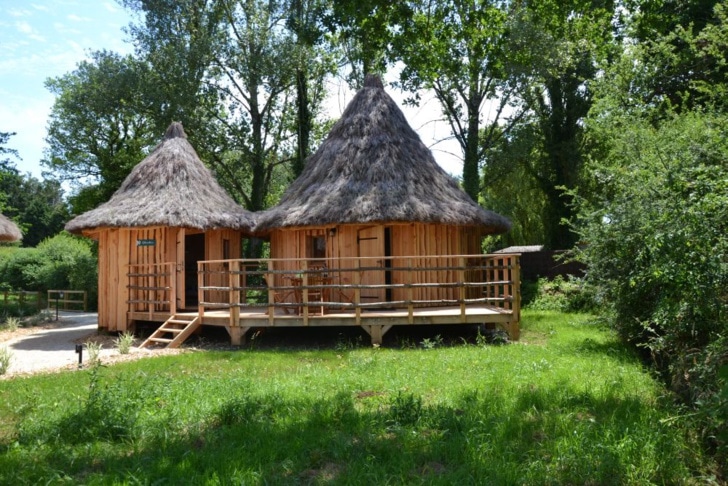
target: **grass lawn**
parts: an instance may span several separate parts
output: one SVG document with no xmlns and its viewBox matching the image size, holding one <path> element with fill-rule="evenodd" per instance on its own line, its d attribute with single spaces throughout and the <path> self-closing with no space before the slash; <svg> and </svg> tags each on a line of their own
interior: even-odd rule
<svg viewBox="0 0 728 486">
<path fill-rule="evenodd" d="M 461 333 L 469 342 L 453 342 L 431 335 L 423 339 L 392 331 L 384 339 L 390 345 L 375 349 L 345 337 L 326 347 L 256 346 L 237 351 L 207 351 L 142 360 L 93 369 L 0 381 L 0 483 L 5 484 L 594 484 L 703 484 L 714 469 L 657 384 L 632 355 L 624 351 L 611 333 L 590 323 L 590 316 L 547 312 L 524 312 L 521 343 L 486 346 L 469 328 Z"/>
</svg>

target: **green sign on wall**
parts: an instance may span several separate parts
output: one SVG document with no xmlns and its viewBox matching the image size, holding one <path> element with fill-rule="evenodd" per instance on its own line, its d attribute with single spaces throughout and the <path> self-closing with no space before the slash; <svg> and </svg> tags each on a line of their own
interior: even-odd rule
<svg viewBox="0 0 728 486">
<path fill-rule="evenodd" d="M 155 246 L 156 244 L 156 240 L 154 239 L 138 239 L 137 242 L 137 246 Z"/>
</svg>

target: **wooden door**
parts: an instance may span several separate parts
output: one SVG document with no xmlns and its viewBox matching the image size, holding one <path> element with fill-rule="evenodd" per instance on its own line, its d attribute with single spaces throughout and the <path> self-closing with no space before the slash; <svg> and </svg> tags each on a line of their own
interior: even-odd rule
<svg viewBox="0 0 728 486">
<path fill-rule="evenodd" d="M 384 260 L 385 252 L 385 246 L 384 227 L 380 225 L 357 229 L 357 256 L 365 258 L 359 260 L 360 274 L 360 281 L 362 285 L 384 285 L 386 282 L 386 276 Z M 366 288 L 361 290 L 361 303 L 382 302 L 386 301 L 386 293 L 384 288 Z"/>
</svg>

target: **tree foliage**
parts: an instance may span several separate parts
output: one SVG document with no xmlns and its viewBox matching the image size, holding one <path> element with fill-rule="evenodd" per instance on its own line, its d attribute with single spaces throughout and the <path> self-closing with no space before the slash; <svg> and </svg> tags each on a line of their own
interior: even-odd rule
<svg viewBox="0 0 728 486">
<path fill-rule="evenodd" d="M 699 98 L 693 96 L 704 83 L 704 73 L 682 72 L 684 90 L 674 92 L 676 99 L 691 99 L 691 104 L 671 106 L 673 97 L 666 94 L 656 97 L 652 86 L 641 82 L 657 69 L 680 70 L 682 58 L 672 58 L 673 64 L 662 66 L 667 58 L 653 55 L 658 50 L 670 52 L 678 34 L 683 44 L 698 56 L 708 48 L 714 61 L 723 55 L 723 65 L 727 51 L 716 48 L 725 44 L 725 38 L 715 33 L 724 32 L 725 20 L 723 6 L 715 10 L 717 22 L 708 22 L 701 32 L 680 28 L 646 45 L 634 46 L 605 74 L 594 109 L 587 122 L 592 149 L 587 169 L 588 184 L 582 186 L 577 223 L 585 245 L 580 254 L 588 265 L 588 277 L 599 288 L 608 320 L 628 344 L 641 351 L 660 373 L 669 387 L 689 406 L 706 443 L 725 465 L 728 453 L 728 259 L 728 113 L 721 97 L 727 83 L 716 84 L 713 93 L 703 92 Z"/>
<path fill-rule="evenodd" d="M 508 12 L 500 2 L 488 0 L 451 0 L 443 2 L 411 1 L 412 15 L 402 20 L 400 31 L 394 41 L 394 53 L 403 66 L 400 78 L 402 87 L 412 92 L 422 89 L 432 89 L 439 102 L 444 116 L 463 153 L 463 188 L 474 200 L 478 200 L 480 189 L 479 169 L 487 150 L 516 123 L 520 115 L 514 103 L 514 94 L 520 78 L 512 68 L 508 40 Z"/>
<path fill-rule="evenodd" d="M 152 145 L 150 120 L 148 114 L 150 107 L 144 99 L 147 75 L 147 67 L 130 56 L 122 56 L 108 51 L 99 51 L 92 54 L 92 61 L 82 61 L 74 71 L 57 78 L 47 80 L 46 87 L 57 97 L 51 111 L 46 139 L 47 147 L 43 164 L 55 173 L 59 180 L 69 183 L 78 189 L 82 184 L 95 186 L 73 202 L 74 212 L 79 213 L 88 210 L 109 199 L 135 165 L 143 159 L 146 149 Z"/>
</svg>

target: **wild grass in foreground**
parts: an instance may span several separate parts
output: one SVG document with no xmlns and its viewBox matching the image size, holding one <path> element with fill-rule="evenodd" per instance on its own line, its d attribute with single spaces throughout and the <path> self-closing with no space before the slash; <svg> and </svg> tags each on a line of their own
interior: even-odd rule
<svg viewBox="0 0 728 486">
<path fill-rule="evenodd" d="M 589 324 L 589 316 L 534 312 L 524 314 L 522 343 L 499 346 L 465 343 L 449 346 L 431 337 L 429 346 L 382 347 L 330 346 L 325 349 L 282 348 L 193 353 L 156 358 L 88 370 L 0 382 L 0 483 L 7 484 L 433 484 L 669 484 L 706 481 L 712 469 L 689 431 L 671 418 L 677 413 L 661 398 L 662 390 L 609 332 Z"/>
</svg>

